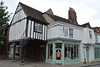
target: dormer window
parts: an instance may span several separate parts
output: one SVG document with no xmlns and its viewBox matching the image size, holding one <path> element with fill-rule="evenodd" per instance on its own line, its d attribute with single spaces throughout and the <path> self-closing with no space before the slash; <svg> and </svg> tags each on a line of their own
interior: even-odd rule
<svg viewBox="0 0 100 67">
<path fill-rule="evenodd" d="M 89 36 L 91 40 L 92 38 L 92 31 L 89 31 Z"/>
</svg>

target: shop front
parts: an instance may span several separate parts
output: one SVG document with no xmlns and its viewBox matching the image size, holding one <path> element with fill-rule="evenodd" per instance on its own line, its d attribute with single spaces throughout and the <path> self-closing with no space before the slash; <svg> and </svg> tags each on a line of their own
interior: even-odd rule
<svg viewBox="0 0 100 67">
<path fill-rule="evenodd" d="M 49 39 L 46 45 L 46 63 L 55 64 L 60 64 L 64 65 L 69 64 L 76 64 L 81 63 L 80 58 L 80 42 L 82 41 L 76 40 L 72 40 L 61 38 L 57 38 L 53 39 Z"/>
<path fill-rule="evenodd" d="M 100 61 L 100 43 L 96 43 L 94 46 L 94 51 L 95 61 Z"/>
</svg>

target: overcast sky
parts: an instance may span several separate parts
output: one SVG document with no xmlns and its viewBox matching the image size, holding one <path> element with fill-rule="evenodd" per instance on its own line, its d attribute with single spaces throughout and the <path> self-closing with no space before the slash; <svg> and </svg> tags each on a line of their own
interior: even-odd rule
<svg viewBox="0 0 100 67">
<path fill-rule="evenodd" d="M 75 8 L 73 9 L 76 11 L 77 15 L 77 20 L 79 24 L 83 24 L 89 22 L 92 27 L 99 26 L 100 26 L 100 0 L 2 0 L 4 1 L 6 6 L 8 6 L 8 10 L 10 13 L 14 13 L 19 2 L 21 2 L 29 6 L 38 10 L 42 12 L 44 12 L 51 8 L 52 9 L 54 14 L 64 18 L 68 19 L 68 11 L 69 7 Z"/>
</svg>

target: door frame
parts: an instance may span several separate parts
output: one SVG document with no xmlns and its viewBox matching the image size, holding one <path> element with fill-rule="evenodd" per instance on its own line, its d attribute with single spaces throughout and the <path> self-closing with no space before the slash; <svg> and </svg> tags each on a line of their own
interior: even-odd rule
<svg viewBox="0 0 100 67">
<path fill-rule="evenodd" d="M 86 52 L 87 62 L 89 62 L 89 47 L 86 47 Z"/>
<path fill-rule="evenodd" d="M 57 60 L 55 57 L 55 63 L 61 63 L 62 65 L 62 48 L 55 48 L 55 52 L 56 54 L 56 50 L 60 50 L 61 52 L 61 60 Z M 56 58 L 56 55 L 55 56 Z"/>
</svg>

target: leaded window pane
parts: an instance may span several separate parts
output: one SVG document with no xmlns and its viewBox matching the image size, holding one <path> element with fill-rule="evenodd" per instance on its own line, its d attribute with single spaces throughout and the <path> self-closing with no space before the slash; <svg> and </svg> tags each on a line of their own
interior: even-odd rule
<svg viewBox="0 0 100 67">
<path fill-rule="evenodd" d="M 35 23 L 35 32 L 42 33 L 42 31 L 43 25 L 38 23 Z"/>
</svg>

